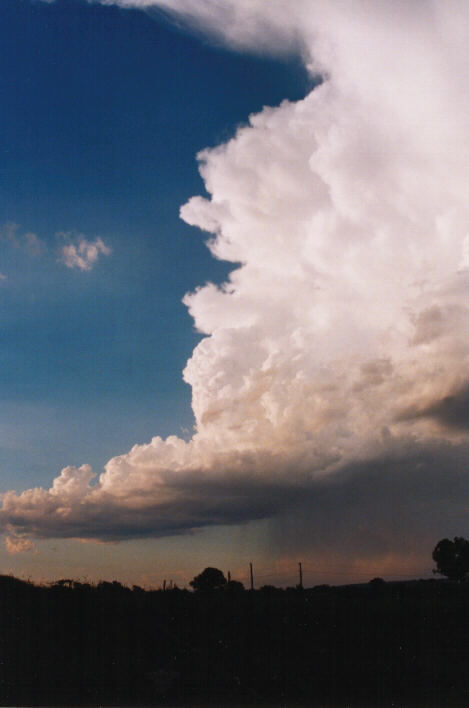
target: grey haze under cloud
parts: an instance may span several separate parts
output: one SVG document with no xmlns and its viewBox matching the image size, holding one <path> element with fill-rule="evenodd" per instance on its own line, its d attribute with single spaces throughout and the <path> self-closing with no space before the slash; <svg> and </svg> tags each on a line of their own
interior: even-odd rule
<svg viewBox="0 0 469 708">
<path fill-rule="evenodd" d="M 358 553 L 389 553 L 420 549 L 443 534 L 467 534 L 469 385 L 469 232 L 467 115 L 469 110 L 469 8 L 455 1 L 281 0 L 266 7 L 265 0 L 175 1 L 120 0 L 121 7 L 161 8 L 237 48 L 300 48 L 312 72 L 321 72 L 324 82 L 301 101 L 262 110 L 227 143 L 198 154 L 200 169 L 210 198 L 194 197 L 180 210 L 183 220 L 211 234 L 209 247 L 215 256 L 238 265 L 222 288 L 207 284 L 184 299 L 199 331 L 205 334 L 183 372 L 192 388 L 196 430 L 191 440 L 157 438 L 109 461 L 97 480 L 88 466 L 65 468 L 50 488 L 5 493 L 0 518 L 3 528 L 17 537 L 79 537 L 109 540 L 183 533 L 204 526 L 275 517 L 274 530 L 287 548 L 290 536 L 309 539 L 310 549 L 324 541 Z"/>
</svg>

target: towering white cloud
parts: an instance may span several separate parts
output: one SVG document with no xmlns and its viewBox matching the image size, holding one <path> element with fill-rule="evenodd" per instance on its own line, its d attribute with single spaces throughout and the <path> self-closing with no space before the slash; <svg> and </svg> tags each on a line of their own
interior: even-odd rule
<svg viewBox="0 0 469 708">
<path fill-rule="evenodd" d="M 300 522 L 315 529 L 316 538 L 360 538 L 363 547 L 391 549 L 403 541 L 434 539 L 437 533 L 464 532 L 469 475 L 463 462 L 468 451 L 469 229 L 467 116 L 469 108 L 468 7 L 460 1 L 280 0 L 267 4 L 262 0 L 119 0 L 121 7 L 159 8 L 239 48 L 301 49 L 312 72 L 321 74 L 323 82 L 301 101 L 262 110 L 230 142 L 199 154 L 200 170 L 210 198 L 193 197 L 181 210 L 183 220 L 210 233 L 209 247 L 215 257 L 237 264 L 224 286 L 206 285 L 184 299 L 199 331 L 205 334 L 185 368 L 184 379 L 192 386 L 196 431 L 189 443 L 175 437 L 135 446 L 128 454 L 110 460 L 94 485 L 89 468 L 66 468 L 50 489 L 4 494 L 0 517 L 5 527 L 19 534 L 120 538 L 175 533 L 208 524 L 232 523 L 275 515 L 285 518 L 293 507 Z"/>
</svg>

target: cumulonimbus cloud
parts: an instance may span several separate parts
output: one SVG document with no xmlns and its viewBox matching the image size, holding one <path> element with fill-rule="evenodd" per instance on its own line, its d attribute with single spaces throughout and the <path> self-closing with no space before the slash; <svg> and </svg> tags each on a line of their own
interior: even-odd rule
<svg viewBox="0 0 469 708">
<path fill-rule="evenodd" d="M 209 233 L 208 246 L 215 257 L 237 264 L 224 286 L 206 285 L 184 298 L 198 330 L 205 335 L 184 369 L 184 379 L 192 388 L 196 430 L 191 440 L 157 438 L 109 461 L 97 480 L 87 466 L 65 469 L 50 488 L 4 493 L 0 519 L 3 528 L 15 534 L 113 539 L 180 533 L 203 526 L 271 517 L 286 518 L 292 509 L 321 537 L 359 538 L 366 527 L 368 544 L 387 548 L 405 541 L 408 545 L 465 522 L 469 475 L 463 463 L 469 449 L 469 346 L 469 230 L 467 117 L 469 108 L 469 9 L 457 0 L 410 2 L 363 0 L 280 0 L 267 8 L 264 0 L 157 0 L 118 0 L 122 7 L 159 7 L 238 48 L 300 47 L 311 71 L 323 79 L 302 101 L 263 109 L 227 143 L 199 153 L 199 166 L 210 198 L 194 197 L 180 210 L 183 220 Z M 387 505 L 385 514 L 374 510 L 373 503 Z"/>
</svg>

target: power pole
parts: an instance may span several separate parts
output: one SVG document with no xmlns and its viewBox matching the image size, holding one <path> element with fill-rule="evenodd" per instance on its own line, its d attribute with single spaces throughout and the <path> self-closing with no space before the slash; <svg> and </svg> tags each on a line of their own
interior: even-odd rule
<svg viewBox="0 0 469 708">
<path fill-rule="evenodd" d="M 231 581 L 231 574 L 229 570 L 228 572 L 228 583 L 232 582 Z"/>
<path fill-rule="evenodd" d="M 299 562 L 299 588 L 302 589 L 303 589 L 303 579 L 302 568 L 302 564 L 303 563 Z"/>
<path fill-rule="evenodd" d="M 166 581 L 164 578 L 163 583 L 163 591 L 167 590 L 166 589 Z"/>
<path fill-rule="evenodd" d="M 250 563 L 250 589 L 253 590 L 254 590 L 254 584 L 253 569 L 253 565 L 251 561 Z"/>
</svg>

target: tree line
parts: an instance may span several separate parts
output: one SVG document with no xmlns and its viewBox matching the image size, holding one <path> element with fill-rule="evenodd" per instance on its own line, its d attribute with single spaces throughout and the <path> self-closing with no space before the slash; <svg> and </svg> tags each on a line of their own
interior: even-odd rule
<svg viewBox="0 0 469 708">
<path fill-rule="evenodd" d="M 464 564 L 466 542 L 459 537 L 439 542 L 433 552 L 437 572 L 446 578 L 387 583 L 377 578 L 363 585 L 280 589 L 268 586 L 250 592 L 215 568 L 207 568 L 191 581 L 192 591 L 174 587 L 167 591 L 125 587 L 117 582 L 85 583 L 64 579 L 46 587 L 0 575 L 0 705 L 182 705 L 271 704 L 340 706 L 389 705 L 464 706 L 469 694 L 468 662 L 469 658 L 469 583 L 464 582 L 469 570 Z"/>
</svg>

